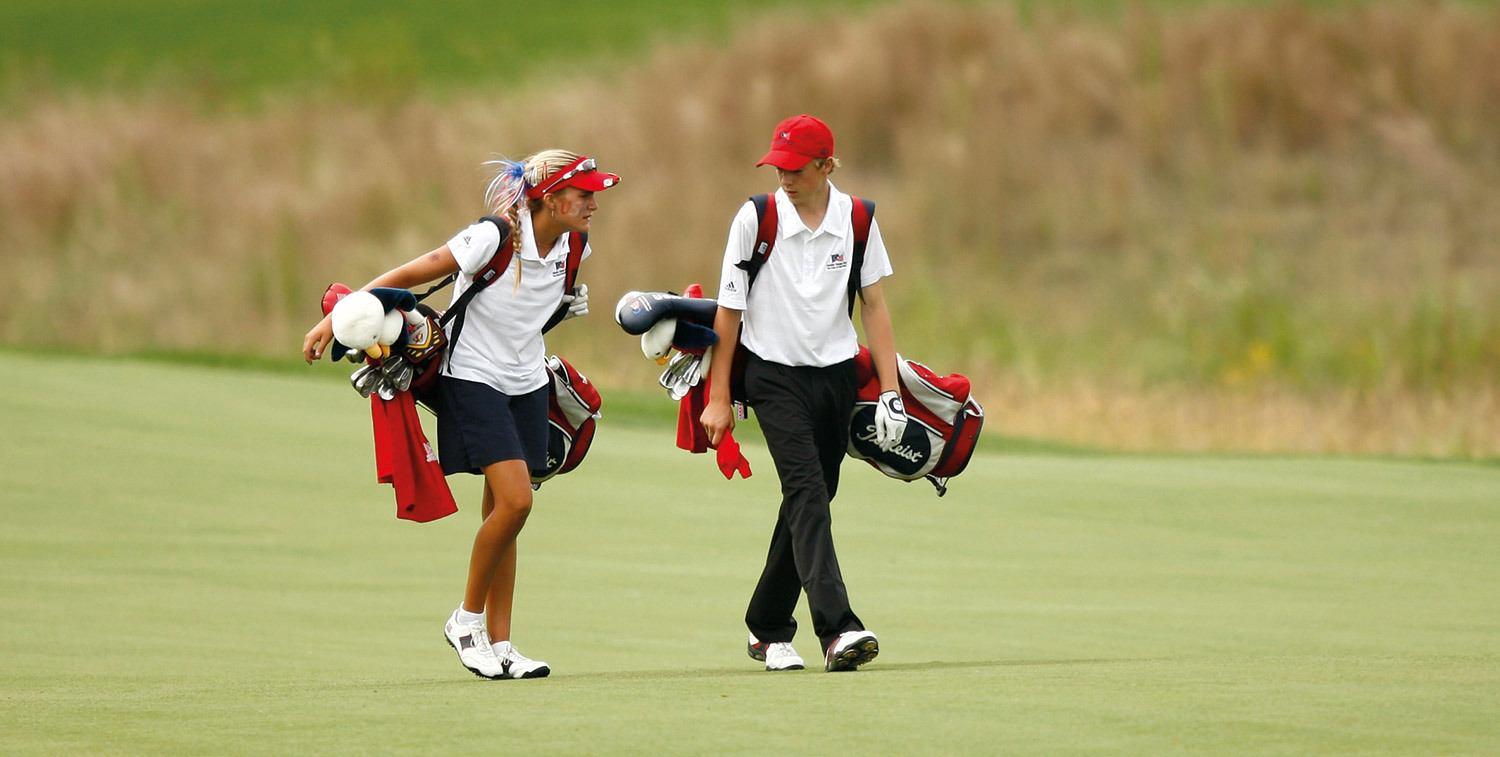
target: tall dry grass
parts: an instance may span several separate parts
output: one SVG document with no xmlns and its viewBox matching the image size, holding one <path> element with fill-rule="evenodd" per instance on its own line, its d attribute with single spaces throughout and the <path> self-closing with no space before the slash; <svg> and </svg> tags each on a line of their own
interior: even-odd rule
<svg viewBox="0 0 1500 757">
<path fill-rule="evenodd" d="M 1042 12 L 1023 18 L 1007 7 L 909 3 L 853 21 L 795 15 L 749 25 L 726 46 L 669 46 L 626 66 L 565 67 L 512 89 L 374 105 L 290 92 L 252 109 L 219 109 L 171 91 L 129 97 L 53 93 L 0 117 L 0 259 L 21 285 L 0 303 L 0 340 L 117 352 L 156 348 L 293 355 L 324 284 L 336 278 L 356 283 L 432 246 L 480 212 L 481 159 L 559 145 L 594 152 L 626 181 L 602 197 L 587 278 L 602 314 L 622 290 L 715 281 L 726 222 L 746 194 L 771 188 L 772 176 L 750 168 L 779 117 L 810 110 L 834 125 L 847 166 L 834 177 L 839 186 L 873 198 L 899 275 L 891 284 L 900 345 L 912 355 L 983 379 L 1004 427 L 1031 434 L 1130 446 L 1382 451 L 1464 455 L 1500 452 L 1500 10 L 1445 3 L 1372 5 L 1326 12 L 1294 7 L 1132 11 L 1116 21 Z M 608 385 L 646 386 L 651 374 L 631 343 L 603 319 L 562 330 L 553 340 Z"/>
</svg>

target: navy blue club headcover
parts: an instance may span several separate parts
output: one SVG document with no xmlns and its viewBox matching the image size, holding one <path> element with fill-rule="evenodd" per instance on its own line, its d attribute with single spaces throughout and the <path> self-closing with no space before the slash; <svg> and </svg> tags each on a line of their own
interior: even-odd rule
<svg viewBox="0 0 1500 757">
<path fill-rule="evenodd" d="M 681 351 L 697 354 L 702 354 L 705 349 L 717 343 L 718 335 L 712 328 L 679 317 L 672 341 L 672 346 Z"/>
<path fill-rule="evenodd" d="M 615 317 L 617 322 L 627 334 L 637 336 L 645 333 L 663 318 L 677 318 L 680 324 L 688 321 L 711 328 L 717 309 L 716 299 L 692 298 L 666 292 L 651 292 L 631 291 L 623 295 L 616 308 Z M 683 333 L 679 324 L 677 335 Z"/>
</svg>

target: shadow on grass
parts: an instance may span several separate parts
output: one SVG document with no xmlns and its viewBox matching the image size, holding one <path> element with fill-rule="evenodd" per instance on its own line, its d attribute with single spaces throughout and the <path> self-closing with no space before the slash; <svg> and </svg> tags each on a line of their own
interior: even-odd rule
<svg viewBox="0 0 1500 757">
<path fill-rule="evenodd" d="M 872 663 L 872 667 L 862 669 L 858 672 L 865 674 L 884 672 L 897 672 L 952 670 L 979 668 L 1100 665 L 1161 662 L 1172 658 L 1065 658 L 1059 659 L 980 660 L 956 661 L 939 661 L 896 663 L 886 664 Z"/>
<path fill-rule="evenodd" d="M 892 674 L 952 670 L 1015 667 L 1074 666 L 1160 662 L 1171 658 L 1067 658 L 1063 659 L 1013 659 L 934 661 L 882 664 L 877 662 L 857 672 L 863 675 L 882 673 Z M 703 668 L 678 670 L 605 671 L 574 674 L 563 674 L 552 677 L 557 681 L 580 682 L 631 682 L 647 680 L 662 681 L 764 676 L 766 671 L 748 664 L 731 668 Z M 406 688 L 478 683 L 483 679 L 455 675 L 450 677 L 376 683 L 346 684 L 355 688 Z M 815 664 L 802 673 L 822 673 Z M 788 671 L 785 676 L 795 675 L 795 671 Z"/>
</svg>

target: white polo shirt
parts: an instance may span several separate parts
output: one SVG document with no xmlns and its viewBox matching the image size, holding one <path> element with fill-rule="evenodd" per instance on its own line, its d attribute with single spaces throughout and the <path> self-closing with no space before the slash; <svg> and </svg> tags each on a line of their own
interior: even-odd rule
<svg viewBox="0 0 1500 757">
<path fill-rule="evenodd" d="M 544 257 L 538 254 L 528 213 L 521 213 L 516 253 L 506 271 L 470 301 L 464 314 L 464 325 L 457 343 L 448 350 L 443 367 L 443 375 L 484 383 L 512 397 L 544 387 L 549 379 L 545 366 L 545 348 L 541 329 L 560 304 L 564 287 L 569 234 L 562 234 Z M 461 268 L 453 293 L 455 302 L 473 282 L 473 276 L 492 258 L 500 243 L 499 231 L 494 224 L 482 220 L 457 233 L 447 244 Z M 586 243 L 581 256 L 586 260 L 592 252 Z M 516 267 L 522 268 L 519 287 L 516 282 Z"/>
<path fill-rule="evenodd" d="M 767 361 L 794 366 L 829 366 L 856 356 L 858 350 L 857 335 L 848 314 L 847 289 L 854 242 L 851 214 L 852 199 L 829 183 L 829 205 L 819 229 L 808 230 L 784 191 L 778 188 L 774 196 L 778 218 L 778 234 L 774 249 L 758 274 L 747 303 L 748 273 L 735 265 L 750 258 L 758 227 L 754 203 L 748 202 L 738 211 L 729 231 L 717 301 L 719 305 L 744 312 L 741 338 L 746 347 Z M 872 219 L 859 281 L 861 287 L 870 286 L 893 272 L 877 223 Z"/>
</svg>

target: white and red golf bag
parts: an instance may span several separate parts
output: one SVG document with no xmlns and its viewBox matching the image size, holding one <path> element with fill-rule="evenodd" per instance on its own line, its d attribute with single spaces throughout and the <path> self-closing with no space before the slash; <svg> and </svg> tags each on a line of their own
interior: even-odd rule
<svg viewBox="0 0 1500 757">
<path fill-rule="evenodd" d="M 856 362 L 857 400 L 852 413 L 848 455 L 865 461 L 888 476 L 907 481 L 925 478 L 933 484 L 939 496 L 946 493 L 948 480 L 963 471 L 972 455 L 984 421 L 984 409 L 972 396 L 969 378 L 959 374 L 940 376 L 921 363 L 897 355 L 898 377 L 908 422 L 903 438 L 894 446 L 882 450 L 875 442 L 875 406 L 881 391 L 869 349 L 861 346 Z"/>
<path fill-rule="evenodd" d="M 552 381 L 549 403 L 547 463 L 544 475 L 532 474 L 532 483 L 537 486 L 557 475 L 570 472 L 583 460 L 591 445 L 602 402 L 601 395 L 593 384 L 570 364 L 559 356 L 553 355 L 548 358 L 547 365 Z"/>
</svg>

